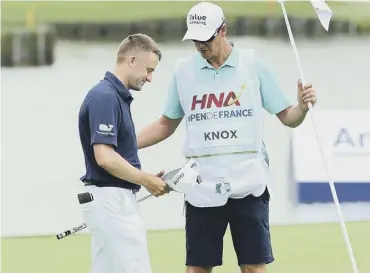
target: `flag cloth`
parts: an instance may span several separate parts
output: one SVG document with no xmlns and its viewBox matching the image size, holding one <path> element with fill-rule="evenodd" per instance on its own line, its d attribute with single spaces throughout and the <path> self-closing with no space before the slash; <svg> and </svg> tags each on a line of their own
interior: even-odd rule
<svg viewBox="0 0 370 273">
<path fill-rule="evenodd" d="M 332 15 L 332 11 L 328 5 L 322 0 L 310 0 L 311 3 L 316 12 L 317 15 L 320 21 L 320 22 L 325 29 L 327 31 L 328 31 L 330 22 Z"/>
</svg>

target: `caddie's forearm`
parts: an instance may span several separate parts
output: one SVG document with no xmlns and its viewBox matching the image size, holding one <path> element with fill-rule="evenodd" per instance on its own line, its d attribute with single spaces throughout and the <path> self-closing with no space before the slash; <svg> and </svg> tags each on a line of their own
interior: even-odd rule
<svg viewBox="0 0 370 273">
<path fill-rule="evenodd" d="M 307 111 L 302 110 L 298 103 L 296 106 L 292 107 L 289 108 L 284 119 L 284 125 L 285 125 L 291 128 L 295 128 L 299 126 L 304 120 L 307 114 Z"/>
<path fill-rule="evenodd" d="M 106 152 L 103 159 L 98 162 L 99 166 L 104 169 L 112 175 L 119 178 L 139 185 L 143 185 L 142 182 L 146 180 L 142 178 L 146 174 L 133 166 L 122 157 L 118 153 L 113 150 Z"/>
<path fill-rule="evenodd" d="M 137 136 L 138 148 L 139 149 L 145 148 L 156 144 L 164 140 L 170 136 L 173 132 L 170 131 L 167 126 L 163 125 L 159 120 L 157 120 L 140 131 Z"/>
</svg>

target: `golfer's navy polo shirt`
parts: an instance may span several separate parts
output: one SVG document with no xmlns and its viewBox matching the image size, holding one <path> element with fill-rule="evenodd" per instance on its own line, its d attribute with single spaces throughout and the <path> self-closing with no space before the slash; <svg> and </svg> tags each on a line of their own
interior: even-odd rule
<svg viewBox="0 0 370 273">
<path fill-rule="evenodd" d="M 102 80 L 89 91 L 82 104 L 79 113 L 79 129 L 80 139 L 85 159 L 86 173 L 81 179 L 81 181 L 88 181 L 97 186 L 102 186 L 118 187 L 138 190 L 141 186 L 120 179 L 110 174 L 98 165 L 94 157 L 93 144 L 105 144 L 112 145 L 117 153 L 118 153 L 135 167 L 140 169 L 141 165 L 138 156 L 137 142 L 134 125 L 131 115 L 130 106 L 133 99 L 132 95 L 117 77 L 110 72 L 106 72 L 104 79 Z"/>
</svg>

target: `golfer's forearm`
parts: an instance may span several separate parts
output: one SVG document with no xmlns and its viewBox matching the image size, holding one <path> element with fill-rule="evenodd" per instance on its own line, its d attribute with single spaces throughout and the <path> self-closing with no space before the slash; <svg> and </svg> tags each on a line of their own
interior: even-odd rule
<svg viewBox="0 0 370 273">
<path fill-rule="evenodd" d="M 284 124 L 285 125 L 289 127 L 294 128 L 298 127 L 304 120 L 307 114 L 307 112 L 301 109 L 299 105 L 297 104 L 296 106 L 292 107 L 291 106 L 285 114 L 283 122 Z"/>
<path fill-rule="evenodd" d="M 138 148 L 139 149 L 145 148 L 156 144 L 164 140 L 170 136 L 173 132 L 173 131 L 168 128 L 169 127 L 160 122 L 160 120 L 157 120 L 140 131 L 137 136 Z"/>
<path fill-rule="evenodd" d="M 142 179 L 144 172 L 134 167 L 117 153 L 113 150 L 105 153 L 105 155 L 100 157 L 100 160 L 98 161 L 98 165 L 103 168 L 112 175 L 121 179 L 140 185 L 142 185 L 142 181 L 145 181 Z"/>
</svg>

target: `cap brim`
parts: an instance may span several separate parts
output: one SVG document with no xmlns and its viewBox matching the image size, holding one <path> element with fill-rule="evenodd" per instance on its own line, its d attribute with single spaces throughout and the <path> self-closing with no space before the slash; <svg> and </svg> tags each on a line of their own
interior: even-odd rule
<svg viewBox="0 0 370 273">
<path fill-rule="evenodd" d="M 214 30 L 210 30 L 204 31 L 206 30 L 200 30 L 188 29 L 183 38 L 182 41 L 187 40 L 208 41 L 206 40 L 209 40 L 211 38 L 214 33 Z"/>
<path fill-rule="evenodd" d="M 166 182 L 169 181 L 175 177 L 177 173 L 182 169 L 180 168 L 176 168 L 178 169 L 175 169 L 167 173 L 162 176 L 162 180 Z"/>
</svg>

